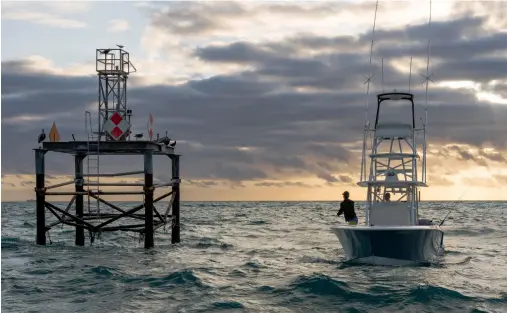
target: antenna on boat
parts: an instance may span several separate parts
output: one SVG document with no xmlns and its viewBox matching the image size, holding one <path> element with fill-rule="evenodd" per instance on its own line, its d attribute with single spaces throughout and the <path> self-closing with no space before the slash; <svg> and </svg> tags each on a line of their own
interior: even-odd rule
<svg viewBox="0 0 507 313">
<path fill-rule="evenodd" d="M 369 96 L 370 82 L 374 82 L 372 80 L 374 75 L 372 75 L 371 71 L 372 57 L 374 41 L 376 21 L 377 12 L 378 8 L 378 0 L 376 2 L 373 27 L 371 43 L 369 61 L 369 73 L 364 84 L 367 84 L 366 100 L 365 115 L 365 125 L 364 123 L 365 132 L 363 138 L 363 148 L 361 166 L 361 181 L 363 177 L 363 173 L 366 178 L 366 167 L 365 163 L 366 157 L 366 152 L 367 132 L 367 128 L 369 128 L 368 114 L 369 102 Z"/>
<path fill-rule="evenodd" d="M 428 101 L 428 85 L 429 81 L 434 82 L 430 77 L 434 74 L 432 72 L 430 75 L 429 70 L 430 59 L 431 43 L 431 0 L 430 1 L 429 17 L 428 26 L 428 33 L 427 54 L 427 60 L 426 75 L 421 74 L 421 75 L 424 79 L 423 81 L 426 85 L 426 96 L 425 111 L 427 111 Z"/>
<path fill-rule="evenodd" d="M 381 69 L 382 75 L 382 88 L 383 92 L 385 92 L 384 83 L 384 77 L 383 68 L 384 70 L 383 65 L 383 59 L 382 57 L 381 65 L 382 65 Z"/>
<path fill-rule="evenodd" d="M 427 147 L 426 142 L 426 130 L 428 114 L 427 109 L 428 111 L 428 87 L 429 81 L 434 82 L 430 77 L 434 74 L 429 72 L 430 57 L 431 47 L 431 21 L 432 1 L 430 0 L 429 3 L 429 9 L 428 32 L 427 55 L 427 60 L 426 75 L 422 74 L 420 75 L 425 79 L 421 82 L 426 84 L 425 89 L 425 119 L 423 122 L 423 127 L 424 131 L 423 132 L 424 136 L 423 151 L 423 169 L 422 173 L 423 177 L 423 182 L 426 182 L 426 151 Z"/>
<path fill-rule="evenodd" d="M 374 83 L 372 79 L 373 79 L 374 75 L 372 75 L 371 70 L 372 61 L 372 57 L 374 41 L 376 23 L 376 19 L 378 7 L 378 0 L 376 2 L 376 3 L 374 19 L 372 35 L 370 51 L 369 62 L 369 74 L 366 78 L 366 80 L 364 84 L 367 84 L 366 102 L 365 119 L 365 126 L 367 123 L 367 118 L 369 103 L 369 92 L 370 82 Z"/>
<path fill-rule="evenodd" d="M 410 94 L 411 86 L 411 77 L 412 61 L 412 56 L 410 59 L 410 64 L 409 79 L 409 86 L 408 91 Z"/>
</svg>

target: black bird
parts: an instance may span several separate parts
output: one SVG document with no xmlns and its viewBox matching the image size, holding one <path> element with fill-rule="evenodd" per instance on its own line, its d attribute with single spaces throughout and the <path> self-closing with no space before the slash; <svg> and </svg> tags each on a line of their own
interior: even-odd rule
<svg viewBox="0 0 507 313">
<path fill-rule="evenodd" d="M 135 134 L 134 137 L 137 138 L 142 138 L 143 137 L 143 133 L 137 133 L 139 134 Z"/>
<path fill-rule="evenodd" d="M 157 132 L 157 137 L 156 141 L 160 140 L 159 139 L 159 134 Z"/>
<path fill-rule="evenodd" d="M 42 129 L 42 133 L 38 136 L 38 143 L 39 143 L 43 142 L 46 137 L 46 134 L 44 133 L 44 129 Z"/>
<path fill-rule="evenodd" d="M 176 140 L 174 141 L 168 145 L 169 147 L 174 148 L 176 144 Z"/>
</svg>

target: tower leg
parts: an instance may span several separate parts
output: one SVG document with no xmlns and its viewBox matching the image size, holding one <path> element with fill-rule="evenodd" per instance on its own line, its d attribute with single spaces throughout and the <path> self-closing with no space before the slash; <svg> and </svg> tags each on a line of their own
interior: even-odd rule
<svg viewBox="0 0 507 313">
<path fill-rule="evenodd" d="M 36 244 L 41 245 L 46 245 L 46 240 L 45 209 L 45 154 L 47 151 L 40 149 L 36 149 L 35 152 L 36 181 L 36 185 L 35 189 L 36 193 Z"/>
<path fill-rule="evenodd" d="M 145 240 L 144 244 L 145 248 L 154 248 L 154 236 L 153 213 L 153 197 L 154 193 L 153 180 L 153 151 L 149 151 L 144 153 L 144 164 L 145 182 L 144 186 L 145 210 Z"/>
<path fill-rule="evenodd" d="M 172 223 L 171 240 L 172 244 L 180 242 L 180 184 L 176 183 L 172 185 L 172 190 L 175 195 L 174 197 L 174 201 L 172 205 Z M 180 177 L 179 170 L 180 170 L 179 165 L 179 155 L 171 155 L 172 167 L 172 176 L 173 180 L 179 180 L 179 175 Z"/>
<path fill-rule="evenodd" d="M 83 175 L 83 165 L 84 155 L 75 155 L 75 177 L 76 181 L 75 186 L 75 192 L 84 192 L 83 182 L 84 184 Z M 83 194 L 78 194 L 75 201 L 76 211 L 76 217 L 82 219 L 84 213 Z M 84 228 L 83 226 L 76 226 L 75 245 L 81 246 L 85 246 L 85 241 Z"/>
</svg>

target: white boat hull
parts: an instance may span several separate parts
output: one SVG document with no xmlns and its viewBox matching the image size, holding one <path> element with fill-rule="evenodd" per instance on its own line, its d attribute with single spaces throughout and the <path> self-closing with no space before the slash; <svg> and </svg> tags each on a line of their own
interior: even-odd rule
<svg viewBox="0 0 507 313">
<path fill-rule="evenodd" d="M 366 264 L 400 266 L 426 264 L 430 264 L 436 261 L 443 252 L 443 240 L 444 232 L 437 226 L 338 226 L 330 229 L 337 235 L 349 262 Z"/>
</svg>

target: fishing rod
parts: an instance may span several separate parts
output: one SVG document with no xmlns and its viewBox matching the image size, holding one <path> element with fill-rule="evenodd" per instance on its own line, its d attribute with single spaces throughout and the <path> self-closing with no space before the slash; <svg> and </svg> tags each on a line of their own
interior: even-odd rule
<svg viewBox="0 0 507 313">
<path fill-rule="evenodd" d="M 454 202 L 451 208 L 448 212 L 444 218 L 440 223 L 439 226 L 442 226 L 445 221 L 454 208 L 464 195 L 468 189 L 468 187 L 463 193 L 458 200 Z"/>
</svg>

